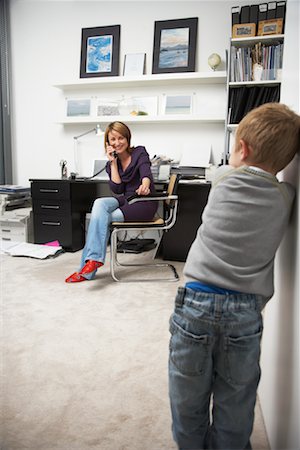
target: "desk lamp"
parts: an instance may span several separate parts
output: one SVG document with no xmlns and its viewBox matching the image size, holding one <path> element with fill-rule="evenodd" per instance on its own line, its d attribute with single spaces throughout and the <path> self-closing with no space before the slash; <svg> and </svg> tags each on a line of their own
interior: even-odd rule
<svg viewBox="0 0 300 450">
<path fill-rule="evenodd" d="M 105 133 L 104 132 L 100 126 L 101 125 L 97 124 L 96 127 L 81 134 L 73 137 L 74 141 L 74 156 L 75 170 L 75 174 L 78 175 L 78 139 L 89 134 L 94 133 L 97 135 L 95 136 L 101 136 Z"/>
</svg>

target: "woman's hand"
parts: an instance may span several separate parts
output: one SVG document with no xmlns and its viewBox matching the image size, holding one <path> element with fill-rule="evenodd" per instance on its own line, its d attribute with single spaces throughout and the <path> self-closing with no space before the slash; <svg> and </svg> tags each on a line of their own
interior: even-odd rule
<svg viewBox="0 0 300 450">
<path fill-rule="evenodd" d="M 142 179 L 142 183 L 136 191 L 137 194 L 140 195 L 149 195 L 150 193 L 150 179 L 146 177 Z"/>
<path fill-rule="evenodd" d="M 112 162 L 116 161 L 118 159 L 112 154 L 115 152 L 115 148 L 112 146 L 108 144 L 106 146 L 106 150 L 107 156 L 109 161 Z"/>
</svg>

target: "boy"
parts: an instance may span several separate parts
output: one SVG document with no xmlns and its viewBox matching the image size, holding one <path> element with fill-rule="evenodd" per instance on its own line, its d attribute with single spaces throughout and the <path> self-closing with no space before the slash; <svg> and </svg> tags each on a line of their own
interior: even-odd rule
<svg viewBox="0 0 300 450">
<path fill-rule="evenodd" d="M 256 392 L 260 377 L 260 344 L 263 327 L 261 311 L 273 293 L 273 268 L 275 253 L 280 243 L 289 220 L 294 194 L 292 186 L 277 180 L 276 174 L 292 160 L 300 146 L 300 117 L 283 104 L 269 103 L 250 111 L 239 124 L 236 133 L 235 144 L 229 160 L 229 166 L 217 168 L 207 204 L 202 218 L 203 222 L 191 247 L 184 267 L 185 287 L 179 287 L 175 303 L 175 310 L 170 320 L 169 390 L 173 423 L 173 436 L 180 449 L 251 449 L 250 438 L 253 426 Z"/>
</svg>

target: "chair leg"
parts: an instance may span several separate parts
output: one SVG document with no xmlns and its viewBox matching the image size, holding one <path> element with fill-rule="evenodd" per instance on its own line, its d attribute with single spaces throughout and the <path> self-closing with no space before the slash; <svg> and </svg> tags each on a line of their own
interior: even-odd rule
<svg viewBox="0 0 300 450">
<path fill-rule="evenodd" d="M 140 264 L 122 263 L 118 260 L 117 253 L 117 241 L 118 229 L 113 229 L 111 236 L 111 253 L 110 264 L 111 274 L 112 278 L 116 281 L 123 282 L 142 282 L 165 281 L 179 281 L 179 276 L 177 272 L 175 267 L 171 264 L 167 263 L 146 263 Z M 173 276 L 165 278 L 164 277 L 154 278 L 146 279 L 148 278 L 134 278 L 126 279 L 118 277 L 116 273 L 116 266 L 121 267 L 130 267 L 145 268 L 149 267 L 162 268 L 166 268 L 171 270 Z"/>
</svg>

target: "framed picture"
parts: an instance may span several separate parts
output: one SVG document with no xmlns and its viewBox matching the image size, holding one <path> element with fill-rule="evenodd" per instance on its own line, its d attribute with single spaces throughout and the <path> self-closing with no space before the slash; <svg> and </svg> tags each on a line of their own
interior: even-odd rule
<svg viewBox="0 0 300 450">
<path fill-rule="evenodd" d="M 259 21 L 258 30 L 258 35 L 261 36 L 266 35 L 281 34 L 283 29 L 283 21 L 282 17 L 277 19 L 271 19 L 263 21 Z"/>
<path fill-rule="evenodd" d="M 150 96 L 148 97 L 133 97 L 133 101 L 134 109 L 133 115 L 148 115 L 153 116 L 157 115 L 158 107 L 158 97 L 156 96 Z"/>
<path fill-rule="evenodd" d="M 91 99 L 85 98 L 87 99 L 71 99 L 67 98 L 66 101 L 66 113 L 67 117 L 85 117 L 90 115 L 91 111 Z"/>
<path fill-rule="evenodd" d="M 82 29 L 81 51 L 80 74 L 80 78 L 111 76 L 117 76 L 119 73 L 119 56 L 120 34 L 120 25 L 113 26 L 88 28 Z"/>
<path fill-rule="evenodd" d="M 232 38 L 237 38 L 252 37 L 256 35 L 256 24 L 254 23 L 245 23 L 241 24 L 237 24 L 233 25 L 232 30 Z"/>
<path fill-rule="evenodd" d="M 123 75 L 126 76 L 136 76 L 143 75 L 145 72 L 145 68 L 146 54 L 144 53 L 133 53 L 129 54 L 126 54 L 124 58 L 124 62 Z"/>
<path fill-rule="evenodd" d="M 96 101 L 96 115 L 99 116 L 116 116 L 120 114 L 119 109 L 119 102 L 118 100 L 110 99 L 103 99 L 97 98 Z"/>
<path fill-rule="evenodd" d="M 192 112 L 192 95 L 169 95 L 169 94 L 163 96 L 163 113 L 167 115 L 172 114 L 191 114 Z"/>
<path fill-rule="evenodd" d="M 155 21 L 154 36 L 152 74 L 163 73 L 190 72 L 195 71 L 195 62 L 197 35 L 198 18 L 189 18 L 187 19 L 160 21 Z"/>
</svg>

